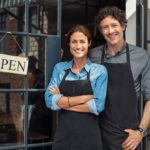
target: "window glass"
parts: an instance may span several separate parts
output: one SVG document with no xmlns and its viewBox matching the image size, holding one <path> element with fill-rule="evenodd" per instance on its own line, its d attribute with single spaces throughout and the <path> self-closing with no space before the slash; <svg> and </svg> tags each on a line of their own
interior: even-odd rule
<svg viewBox="0 0 150 150">
<path fill-rule="evenodd" d="M 57 0 L 53 1 L 55 0 L 40 0 L 39 3 L 39 18 L 40 16 L 39 22 L 40 30 L 41 28 L 40 32 L 46 34 L 56 35 L 57 33 Z"/>
<path fill-rule="evenodd" d="M 44 96 L 43 98 L 44 92 L 29 92 L 28 103 L 28 115 L 29 113 L 28 121 L 29 141 L 29 143 L 46 142 L 51 141 L 52 139 L 52 121 L 51 123 L 52 117 L 52 113 L 45 105 Z"/>
<path fill-rule="evenodd" d="M 9 84 L 10 86 L 9 90 L 10 89 L 14 89 L 12 88 L 18 89 L 19 88 L 23 88 L 23 84 L 24 76 L 22 75 L 17 74 L 7 73 L 0 72 L 0 84 Z"/>
<path fill-rule="evenodd" d="M 2 12 L 1 14 L 0 12 L 0 30 L 6 30 L 6 13 Z"/>
<path fill-rule="evenodd" d="M 11 5 L 8 0 L 4 2 L 6 3 L 4 4 L 5 3 L 1 1 L 0 6 L 0 11 L 5 14 L 5 17 L 3 17 L 3 26 L 2 31 L 4 30 L 12 32 L 21 31 L 19 32 L 24 31 L 24 22 L 25 24 L 24 19 L 24 3 L 17 4 L 17 2 L 15 6 L 12 2 Z M 4 22 L 5 20 L 5 24 Z M 5 25 L 5 29 L 4 27 Z"/>
<path fill-rule="evenodd" d="M 37 32 L 40 31 L 40 27 L 37 25 L 39 25 L 38 22 L 38 8 L 36 5 L 29 8 L 29 32 L 35 33 L 39 33 Z"/>
<path fill-rule="evenodd" d="M 7 33 L 0 33 L 0 46 L 1 44 L 3 54 L 6 54 L 15 56 L 24 55 L 25 51 L 25 47 L 27 45 L 23 42 L 25 42 L 25 36 L 17 35 L 13 35 L 12 33 L 8 32 L 9 33 L 5 32 Z"/>
<path fill-rule="evenodd" d="M 19 1 L 13 0 L 6 0 L 0 2 L 0 28 L 1 30 L 5 30 L 13 32 L 22 32 L 26 31 L 26 24 L 27 24 L 29 28 L 29 32 L 34 33 L 52 34 L 55 35 L 57 34 L 57 0 L 56 1 L 52 0 L 29 0 L 29 14 L 28 12 L 29 18 L 26 18 L 25 11 L 25 1 L 23 0 L 17 0 Z"/>
<path fill-rule="evenodd" d="M 15 143 L 19 143 L 18 144 L 23 142 L 23 118 L 21 114 L 23 101 L 22 98 L 22 93 L 15 93 L 1 92 L 0 95 L 0 147 L 5 146 L 11 145 Z M 10 89 L 11 87 L 12 86 L 8 83 L 0 83 L 0 91 L 2 87 L 3 88 Z"/>
<path fill-rule="evenodd" d="M 0 34 L 1 38 L 1 53 L 4 54 L 9 57 L 9 55 L 13 56 L 17 56 L 21 57 L 25 54 L 23 45 L 25 45 L 24 43 L 24 39 L 25 37 L 18 35 L 9 34 L 5 33 L 6 34 Z M 16 88 L 23 88 L 24 86 L 24 75 L 18 74 L 13 73 L 8 73 L 4 71 L 0 73 L 0 83 L 9 83 L 11 88 L 11 89 Z M 20 67 L 20 61 L 13 60 L 11 59 L 7 60 L 5 59 L 1 59 L 0 62 L 0 69 L 13 70 L 16 70 L 17 72 L 19 65 Z"/>
<path fill-rule="evenodd" d="M 0 12 L 0 30 L 3 31 L 1 30 L 6 30 L 6 14 L 2 12 L 1 14 Z M 3 53 L 4 47 L 3 39 L 3 35 L 0 34 L 0 53 Z"/>
<path fill-rule="evenodd" d="M 39 89 L 43 89 L 45 84 L 44 82 L 45 62 L 45 52 L 46 38 L 44 37 L 30 36 L 29 41 L 28 57 L 29 61 L 28 70 L 28 84 L 29 88 Z M 21 36 L 18 35 L 18 36 L 3 34 L 1 39 L 3 44 L 2 54 L 8 55 L 17 56 L 21 57 L 25 55 L 25 37 Z M 11 84 L 11 88 L 24 88 L 24 75 L 19 75 L 17 74 L 7 73 L 4 72 L 0 74 L 0 82 L 10 83 Z M 1 59 L 0 68 L 4 68 L 8 67 L 10 68 L 17 69 L 18 67 L 19 62 L 15 61 L 15 59 L 13 63 L 11 62 L 7 62 L 7 64 L 5 60 L 3 60 L 3 63 Z"/>
<path fill-rule="evenodd" d="M 38 89 L 42 89 L 44 88 L 45 80 L 44 78 L 45 74 L 44 76 L 45 70 L 45 52 L 46 46 L 45 48 L 46 42 L 46 38 L 44 37 L 40 37 L 30 36 L 29 40 L 30 42 L 28 43 L 30 43 L 28 55 L 29 55 L 29 59 L 28 74 L 29 88 Z"/>
<path fill-rule="evenodd" d="M 53 112 L 45 106 L 45 101 L 44 99 L 46 71 L 45 72 L 46 64 L 46 58 L 50 65 L 56 59 L 53 54 L 59 55 L 60 47 L 60 38 L 56 42 L 53 38 L 58 36 L 52 36 L 57 34 L 57 0 L 1 0 L 0 3 L 0 56 L 4 55 L 2 54 L 14 56 L 25 57 L 29 59 L 29 63 L 27 73 L 28 74 L 24 75 L 13 73 L 0 72 L 0 150 L 2 146 L 4 149 L 9 146 L 17 146 L 21 145 L 22 148 L 17 148 L 21 150 L 26 149 L 51 149 L 51 146 L 44 146 L 44 142 L 52 142 L 54 133 L 56 113 Z M 17 61 L 14 60 L 15 63 L 6 62 L 0 63 L 1 68 L 7 65 L 9 68 L 13 67 L 17 67 Z M 48 46 L 48 38 L 49 33 L 53 40 L 49 41 L 53 46 Z M 29 144 L 38 144 L 31 148 Z M 25 3 L 30 5 L 27 6 L 26 7 Z M 50 73 L 50 69 L 47 69 L 49 73 Z M 15 147 L 10 147 L 11 150 Z M 48 57 L 50 53 L 51 57 Z M 38 143 L 43 143 L 41 145 Z M 51 60 L 52 57 L 54 60 Z"/>
</svg>

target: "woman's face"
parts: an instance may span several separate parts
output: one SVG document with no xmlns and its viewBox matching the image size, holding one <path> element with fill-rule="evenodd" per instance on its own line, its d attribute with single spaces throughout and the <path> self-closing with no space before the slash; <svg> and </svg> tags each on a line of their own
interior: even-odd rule
<svg viewBox="0 0 150 150">
<path fill-rule="evenodd" d="M 75 32 L 71 35 L 70 40 L 70 44 L 69 42 L 70 50 L 70 51 L 74 58 L 78 59 L 87 57 L 88 49 L 90 45 L 90 42 L 89 44 L 88 39 L 86 35 L 85 35 L 81 32 Z"/>
</svg>

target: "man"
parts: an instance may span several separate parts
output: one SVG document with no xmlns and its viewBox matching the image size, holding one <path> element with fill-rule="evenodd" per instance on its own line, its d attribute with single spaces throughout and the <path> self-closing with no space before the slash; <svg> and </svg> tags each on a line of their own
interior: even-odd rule
<svg viewBox="0 0 150 150">
<path fill-rule="evenodd" d="M 150 57 L 147 52 L 143 49 L 139 47 L 126 43 L 124 36 L 125 31 L 127 22 L 125 16 L 125 12 L 114 6 L 109 6 L 99 10 L 97 17 L 97 21 L 100 31 L 104 38 L 106 42 L 106 44 L 92 49 L 89 55 L 92 61 L 97 63 L 101 63 L 105 65 L 108 71 L 108 87 L 107 91 L 106 104 L 104 112 L 100 116 L 100 126 L 102 135 L 104 150 L 140 150 L 140 144 L 143 138 L 146 134 L 146 131 L 150 123 Z M 139 113 L 139 101 L 142 92 L 145 105 L 143 114 L 141 120 Z"/>
</svg>

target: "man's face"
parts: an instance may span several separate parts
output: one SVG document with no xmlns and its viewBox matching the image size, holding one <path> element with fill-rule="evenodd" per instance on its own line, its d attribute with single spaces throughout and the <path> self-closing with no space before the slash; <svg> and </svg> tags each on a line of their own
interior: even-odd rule
<svg viewBox="0 0 150 150">
<path fill-rule="evenodd" d="M 113 16 L 109 16 L 107 17 L 100 22 L 100 29 L 102 34 L 109 45 L 114 45 L 118 44 L 124 40 L 124 33 L 125 27 L 122 26 L 119 21 L 112 17 Z"/>
</svg>

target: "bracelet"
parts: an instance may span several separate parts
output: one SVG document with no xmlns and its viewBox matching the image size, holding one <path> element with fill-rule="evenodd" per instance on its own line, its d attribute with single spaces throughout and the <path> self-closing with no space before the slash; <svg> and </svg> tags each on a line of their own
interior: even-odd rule
<svg viewBox="0 0 150 150">
<path fill-rule="evenodd" d="M 70 106 L 70 100 L 69 102 L 70 98 L 69 96 L 68 99 L 68 105 L 70 108 L 71 104 Z"/>
<path fill-rule="evenodd" d="M 140 131 L 140 132 L 144 138 L 147 134 L 147 131 L 145 129 L 138 127 L 138 129 L 136 130 Z"/>
</svg>

